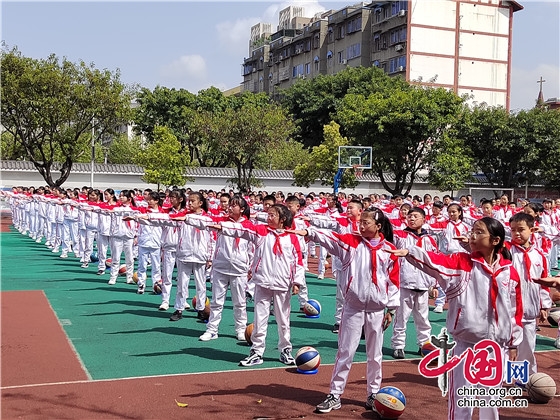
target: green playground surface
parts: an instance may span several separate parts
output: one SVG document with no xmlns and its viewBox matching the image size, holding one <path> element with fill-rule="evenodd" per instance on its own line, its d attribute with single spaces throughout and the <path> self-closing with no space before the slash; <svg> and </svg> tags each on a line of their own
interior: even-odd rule
<svg viewBox="0 0 560 420">
<path fill-rule="evenodd" d="M 195 311 L 184 311 L 182 320 L 175 322 L 168 321 L 173 309 L 164 312 L 157 310 L 162 298 L 150 292 L 138 296 L 135 285 L 126 285 L 124 277 L 119 277 L 117 284 L 113 286 L 107 284 L 109 275 L 96 276 L 97 264 L 90 264 L 89 269 L 82 269 L 77 258 L 61 259 L 42 244 L 38 244 L 14 230 L 0 234 L 1 291 L 43 290 L 53 310 L 90 377 L 97 380 L 192 373 L 241 370 L 237 363 L 249 353 L 249 346 L 235 339 L 231 300 L 228 294 L 217 341 L 202 342 L 197 339 L 205 330 L 206 324 L 197 320 Z M 292 297 L 291 331 L 294 354 L 300 347 L 311 345 L 320 352 L 323 365 L 334 363 L 337 347 L 337 335 L 331 332 L 334 316 L 336 287 L 333 279 L 318 280 L 314 274 L 307 274 L 310 297 L 321 302 L 322 312 L 319 318 L 308 318 L 300 312 L 297 297 Z M 285 367 L 278 361 L 277 338 L 276 320 L 271 315 L 263 364 L 256 368 Z M 413 320 L 409 321 L 406 348 L 407 358 L 418 358 Z M 430 311 L 430 321 L 435 334 L 445 325 L 445 313 L 439 314 Z M 385 334 L 383 346 L 384 360 L 393 360 L 390 346 L 391 326 Z M 553 340 L 538 335 L 537 350 L 549 350 Z M 364 340 L 362 341 L 355 356 L 356 363 L 366 361 Z M 248 322 L 253 322 L 253 303 L 248 303 Z M 194 296 L 194 281 L 189 286 L 190 297 Z M 174 284 L 171 299 L 173 305 L 176 288 Z M 211 296 L 211 286 L 208 282 L 208 296 Z"/>
</svg>

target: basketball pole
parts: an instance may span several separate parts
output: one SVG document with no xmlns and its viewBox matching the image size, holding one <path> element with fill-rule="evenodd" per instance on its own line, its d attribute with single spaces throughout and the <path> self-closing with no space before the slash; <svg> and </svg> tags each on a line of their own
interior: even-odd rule
<svg viewBox="0 0 560 420">
<path fill-rule="evenodd" d="M 91 172 L 90 177 L 91 175 L 90 182 L 90 187 L 93 188 L 94 186 L 94 173 L 95 153 L 95 123 L 95 119 L 93 116 L 92 121 L 92 131 L 91 136 L 92 134 L 91 145 Z"/>
</svg>

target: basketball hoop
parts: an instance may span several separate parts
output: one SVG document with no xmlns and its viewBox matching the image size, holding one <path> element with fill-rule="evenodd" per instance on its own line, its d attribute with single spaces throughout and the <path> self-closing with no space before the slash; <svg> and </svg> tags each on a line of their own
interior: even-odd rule
<svg viewBox="0 0 560 420">
<path fill-rule="evenodd" d="M 363 166 L 359 165 L 352 165 L 352 166 L 354 173 L 354 174 L 357 179 L 361 179 L 363 174 Z"/>
</svg>

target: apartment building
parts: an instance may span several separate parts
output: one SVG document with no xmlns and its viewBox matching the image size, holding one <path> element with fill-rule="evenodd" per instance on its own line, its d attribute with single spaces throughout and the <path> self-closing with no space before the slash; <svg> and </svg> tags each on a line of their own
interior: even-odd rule
<svg viewBox="0 0 560 420">
<path fill-rule="evenodd" d="M 286 88 L 302 79 L 315 77 L 320 74 L 334 74 L 349 66 L 377 66 L 390 75 L 403 77 L 408 81 L 423 85 L 448 88 L 460 95 L 469 94 L 471 103 L 486 103 L 491 106 L 503 106 L 509 109 L 510 97 L 511 46 L 513 26 L 513 14 L 523 8 L 518 2 L 507 0 L 404 0 L 400 1 L 377 1 L 352 5 L 339 10 L 331 10 L 308 18 L 304 17 L 302 8 L 289 7 L 279 13 L 279 24 L 276 32 L 270 33 L 272 25 L 258 24 L 251 29 L 249 56 L 243 63 L 243 90 L 273 94 L 282 88 Z"/>
</svg>

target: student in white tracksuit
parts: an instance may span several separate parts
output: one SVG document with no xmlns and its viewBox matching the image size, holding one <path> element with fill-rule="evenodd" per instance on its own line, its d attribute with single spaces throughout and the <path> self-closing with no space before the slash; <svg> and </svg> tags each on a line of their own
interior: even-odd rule
<svg viewBox="0 0 560 420">
<path fill-rule="evenodd" d="M 297 294 L 305 273 L 302 260 L 302 254 L 297 236 L 289 233 L 284 230 L 292 225 L 292 214 L 285 205 L 275 204 L 268 208 L 268 225 L 254 225 L 247 222 L 241 223 L 224 222 L 213 227 L 219 230 L 224 235 L 245 239 L 255 244 L 255 252 L 252 270 L 252 280 L 255 284 L 254 305 L 254 328 L 251 336 L 252 346 L 249 356 L 240 362 L 240 366 L 251 366 L 263 363 L 271 301 L 273 301 L 278 332 L 278 348 L 280 352 L 280 361 L 290 366 L 296 362 L 291 353 L 292 347 L 290 339 L 290 302 L 291 294 Z"/>
<path fill-rule="evenodd" d="M 401 263 L 401 271 L 400 306 L 396 313 L 393 328 L 391 343 L 394 350 L 393 357 L 402 360 L 405 356 L 404 352 L 407 323 L 411 313 L 413 317 L 416 331 L 416 342 L 419 349 L 427 342 L 431 341 L 431 325 L 428 318 L 429 314 L 429 296 L 428 291 L 430 287 L 435 286 L 435 280 L 428 275 L 405 261 Z M 422 227 L 425 220 L 425 213 L 421 208 L 413 207 L 407 215 L 408 228 L 394 231 L 395 245 L 399 248 L 405 248 L 415 245 L 420 246 L 426 250 L 435 252 L 438 250 L 436 242 Z"/>
<path fill-rule="evenodd" d="M 75 206 L 77 203 L 77 197 L 73 191 L 70 191 L 67 199 L 63 201 L 64 218 L 63 225 L 62 246 L 60 258 L 67 258 L 69 252 L 74 252 L 75 256 L 78 252 L 79 247 L 78 244 L 78 210 Z"/>
<path fill-rule="evenodd" d="M 142 219 L 139 219 L 138 236 L 138 270 L 137 268 L 138 281 L 137 294 L 143 294 L 146 286 L 148 261 L 151 262 L 151 283 L 153 289 L 156 283 L 161 283 L 161 251 L 162 227 L 152 225 L 148 223 L 144 223 Z M 159 205 L 160 198 L 158 192 L 153 191 L 148 193 L 145 199 L 147 203 L 147 207 L 142 207 L 140 211 L 143 213 L 161 213 L 162 209 Z"/>
<path fill-rule="evenodd" d="M 171 225 L 166 225 L 157 220 L 152 220 L 152 218 L 169 219 L 169 215 L 171 215 L 184 212 L 187 200 L 184 194 L 181 190 L 174 190 L 169 193 L 169 199 L 171 206 L 165 214 L 150 214 L 150 223 L 154 225 L 161 226 L 162 230 L 161 249 L 162 247 L 162 271 L 161 275 L 162 279 L 162 302 L 159 307 L 159 310 L 164 311 L 168 309 L 169 305 L 172 286 L 172 279 L 173 273 L 176 263 L 176 253 L 177 249 L 179 228 L 176 223 Z M 190 308 L 189 303 L 185 301 L 185 310 Z"/>
<path fill-rule="evenodd" d="M 312 225 L 324 229 L 328 229 L 341 234 L 349 234 L 359 232 L 359 222 L 363 207 L 362 203 L 358 200 L 351 200 L 348 204 L 346 216 L 330 217 L 313 213 L 308 213 L 309 220 Z M 341 283 L 339 274 L 342 270 L 342 263 L 335 255 L 332 261 L 332 271 L 337 284 L 335 316 L 335 323 L 332 330 L 333 334 L 339 332 L 344 300 L 344 284 Z"/>
<path fill-rule="evenodd" d="M 435 233 L 439 237 L 439 250 L 446 255 L 450 255 L 457 252 L 464 251 L 460 244 L 455 238 L 465 236 L 470 229 L 469 225 L 463 221 L 463 209 L 457 204 L 450 204 L 448 207 L 448 214 L 449 220 L 431 223 L 424 226 L 429 233 Z M 445 293 L 442 289 L 438 287 L 438 293 L 435 302 L 434 312 L 438 313 L 442 313 L 446 298 Z"/>
<path fill-rule="evenodd" d="M 82 206 L 86 210 L 84 219 L 84 223 L 86 228 L 85 246 L 83 252 L 83 261 L 82 268 L 88 268 L 89 266 L 90 258 L 93 252 L 94 246 L 94 242 L 96 238 L 99 225 L 99 219 L 98 206 L 101 202 L 101 192 L 98 190 L 91 190 L 88 195 L 89 201 Z"/>
<path fill-rule="evenodd" d="M 169 226 L 178 226 L 179 230 L 176 256 L 177 270 L 177 290 L 174 307 L 175 311 L 170 317 L 170 321 L 177 321 L 181 319 L 189 295 L 188 289 L 191 273 L 194 277 L 196 290 L 196 307 L 198 319 L 203 319 L 207 296 L 206 291 L 206 270 L 209 265 L 210 267 L 214 244 L 214 238 L 211 232 L 191 226 L 181 221 L 176 221 L 172 219 L 180 220 L 187 213 L 177 213 L 177 215 L 171 215 L 171 220 L 162 222 Z M 188 198 L 188 206 L 189 214 L 197 215 L 205 220 L 207 224 L 211 224 L 212 220 L 207 214 L 207 203 L 200 192 L 191 192 Z"/>
<path fill-rule="evenodd" d="M 57 189 L 58 198 L 53 199 L 53 203 L 55 208 L 55 213 L 54 236 L 53 253 L 58 253 L 59 249 L 62 244 L 62 239 L 64 227 L 64 209 L 62 199 L 66 198 L 67 196 L 66 192 L 62 189 Z"/>
<path fill-rule="evenodd" d="M 504 351 L 508 351 L 511 360 L 515 360 L 517 353 L 516 349 L 522 339 L 521 319 L 523 313 L 519 277 L 510 260 L 511 256 L 504 246 L 505 233 L 502 223 L 496 219 L 485 217 L 475 223 L 468 239 L 471 253 L 463 252 L 447 256 L 440 253 L 428 252 L 417 246 L 395 251 L 395 255 L 404 256 L 409 263 L 434 277 L 447 293 L 449 309 L 446 322 L 447 330 L 456 344 L 449 358 L 460 355 L 483 339 L 493 340 Z M 464 377 L 464 359 L 449 373 L 448 420 L 471 420 L 473 412 L 473 407 L 459 407 L 458 402 L 462 397 L 457 394 L 457 390 L 464 387 L 484 387 L 480 384 L 472 384 Z M 497 420 L 499 416 L 497 407 L 479 408 L 479 418 L 487 420 Z M 494 388 L 501 387 L 502 378 L 495 378 L 498 383 Z M 489 399 L 495 397 L 478 397 Z"/>
<path fill-rule="evenodd" d="M 236 334 L 236 338 L 240 341 L 245 341 L 245 331 L 247 322 L 246 299 L 247 277 L 252 263 L 254 252 L 254 244 L 244 239 L 231 237 L 218 232 L 216 240 L 215 251 L 212 262 L 211 280 L 212 284 L 212 297 L 210 305 L 210 315 L 205 333 L 200 336 L 200 341 L 208 341 L 218 338 L 218 330 L 221 320 L 228 287 L 231 291 L 231 298 L 233 305 L 234 326 Z M 252 223 L 248 221 L 249 209 L 246 200 L 239 196 L 233 196 L 229 202 L 229 217 L 212 217 L 214 224 L 228 221 L 236 223 Z M 188 216 L 185 222 L 202 228 L 206 227 L 202 219 Z"/>
<path fill-rule="evenodd" d="M 121 256 L 124 250 L 126 269 L 126 283 L 130 284 L 133 283 L 134 260 L 133 251 L 133 241 L 137 234 L 137 222 L 133 220 L 124 220 L 124 217 L 133 216 L 137 210 L 134 206 L 134 198 L 132 190 L 121 190 L 119 198 L 121 205 L 107 211 L 111 214 L 110 242 L 112 257 L 110 276 L 108 283 L 112 285 L 116 283 L 119 272 Z"/>
<path fill-rule="evenodd" d="M 102 212 L 100 210 L 98 219 L 97 240 L 98 264 L 98 268 L 97 275 L 104 275 L 107 267 L 107 256 L 110 249 L 110 240 L 111 218 L 110 213 Z M 113 189 L 108 188 L 103 192 L 104 202 L 99 204 L 98 209 L 102 209 L 111 210 L 117 206 L 117 200 Z M 113 254 L 112 249 L 110 254 Z"/>
<path fill-rule="evenodd" d="M 529 375 L 537 373 L 537 362 L 535 357 L 536 335 L 536 325 L 538 320 L 545 322 L 547 315 L 547 309 L 551 308 L 552 304 L 548 290 L 533 281 L 533 279 L 545 278 L 549 276 L 547 259 L 544 253 L 532 245 L 530 240 L 535 221 L 533 216 L 523 213 L 517 213 L 509 220 L 512 240 L 504 244 L 511 252 L 513 265 L 519 275 L 523 307 L 522 325 L 523 329 L 523 338 L 518 347 L 517 360 L 527 360 L 529 364 Z"/>
<path fill-rule="evenodd" d="M 341 407 L 340 398 L 344 391 L 355 354 L 363 331 L 365 333 L 367 358 L 366 381 L 367 394 L 366 407 L 372 409 L 375 396 L 381 387 L 382 377 L 382 357 L 383 333 L 392 320 L 395 309 L 399 306 L 399 280 L 400 276 L 399 259 L 385 251 L 397 249 L 391 242 L 393 233 L 391 224 L 380 209 L 362 211 L 360 217 L 359 230 L 360 234 L 352 233 L 341 234 L 326 230 L 318 230 L 311 228 L 307 231 L 310 239 L 322 245 L 330 254 L 339 258 L 343 268 L 339 274 L 344 292 L 344 301 L 338 341 L 338 349 L 330 385 L 330 392 L 325 401 L 316 407 L 319 412 L 326 413 Z"/>
</svg>

